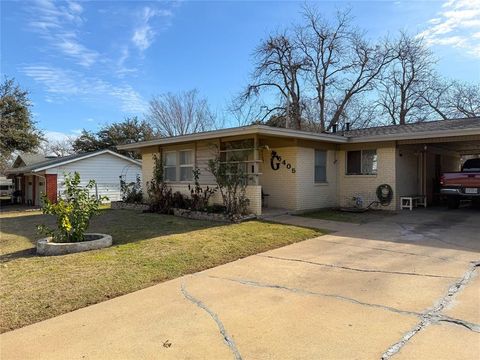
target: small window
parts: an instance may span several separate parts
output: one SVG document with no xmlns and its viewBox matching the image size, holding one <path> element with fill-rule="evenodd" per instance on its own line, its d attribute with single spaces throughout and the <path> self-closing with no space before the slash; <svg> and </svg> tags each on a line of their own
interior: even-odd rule
<svg viewBox="0 0 480 360">
<path fill-rule="evenodd" d="M 189 150 L 184 150 L 186 151 L 181 151 L 179 152 L 180 156 L 180 181 L 191 181 L 193 178 L 193 151 Z"/>
<path fill-rule="evenodd" d="M 327 181 L 326 174 L 326 164 L 327 152 L 323 150 L 315 150 L 315 170 L 314 179 L 315 183 L 320 183 L 325 182 Z"/>
<path fill-rule="evenodd" d="M 347 158 L 346 175 L 372 175 L 377 174 L 377 155 L 376 150 L 362 150 L 358 151 L 347 151 Z"/>
<path fill-rule="evenodd" d="M 176 152 L 165 152 L 164 171 L 164 177 L 165 181 L 176 181 L 177 156 Z"/>
</svg>

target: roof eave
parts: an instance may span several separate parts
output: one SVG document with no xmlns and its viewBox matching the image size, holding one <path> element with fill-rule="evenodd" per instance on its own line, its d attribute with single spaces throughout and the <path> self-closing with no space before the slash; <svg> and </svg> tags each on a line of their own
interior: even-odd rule
<svg viewBox="0 0 480 360">
<path fill-rule="evenodd" d="M 337 135 L 317 133 L 313 133 L 304 131 L 272 127 L 261 125 L 252 125 L 250 126 L 217 130 L 213 131 L 165 138 L 117 146 L 117 149 L 122 150 L 138 150 L 142 148 L 156 146 L 190 142 L 225 137 L 232 137 L 242 135 L 252 135 L 256 134 L 263 135 L 268 135 L 282 137 L 298 138 L 307 140 L 324 141 L 336 143 L 343 143 L 347 142 L 347 138 Z"/>
</svg>

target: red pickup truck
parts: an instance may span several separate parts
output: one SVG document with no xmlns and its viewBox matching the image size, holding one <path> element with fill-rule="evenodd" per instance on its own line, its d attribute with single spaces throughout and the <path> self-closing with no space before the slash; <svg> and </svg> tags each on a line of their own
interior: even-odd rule
<svg viewBox="0 0 480 360">
<path fill-rule="evenodd" d="M 465 199 L 475 201 L 475 202 L 480 201 L 480 158 L 466 160 L 462 167 L 462 172 L 454 172 L 444 173 L 441 177 L 440 183 L 441 187 L 440 191 L 447 199 L 448 207 L 452 209 L 459 208 L 460 200 Z"/>
</svg>

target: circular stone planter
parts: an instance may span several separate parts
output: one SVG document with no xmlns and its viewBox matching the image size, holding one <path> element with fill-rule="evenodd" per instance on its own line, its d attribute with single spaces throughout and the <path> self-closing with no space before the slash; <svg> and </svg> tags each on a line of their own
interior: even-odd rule
<svg viewBox="0 0 480 360">
<path fill-rule="evenodd" d="M 55 243 L 50 241 L 51 239 L 50 237 L 41 239 L 37 241 L 37 255 L 43 255 L 47 256 L 58 255 L 62 255 L 86 251 L 104 248 L 108 247 L 112 245 L 112 238 L 110 235 L 97 233 L 89 233 L 85 235 L 86 241 L 69 243 Z"/>
</svg>

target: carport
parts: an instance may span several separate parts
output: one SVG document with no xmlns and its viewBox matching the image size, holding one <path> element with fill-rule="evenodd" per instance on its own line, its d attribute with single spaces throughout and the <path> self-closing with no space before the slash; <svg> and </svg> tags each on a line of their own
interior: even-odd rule
<svg viewBox="0 0 480 360">
<path fill-rule="evenodd" d="M 440 138 L 430 138 L 403 140 L 397 141 L 398 154 L 396 163 L 397 169 L 397 191 L 400 196 L 403 194 L 415 194 L 426 195 L 428 205 L 435 205 L 441 203 L 440 188 L 440 178 L 442 173 L 460 171 L 464 161 L 470 158 L 480 156 L 480 135 L 470 135 L 468 136 L 447 136 Z"/>
</svg>

